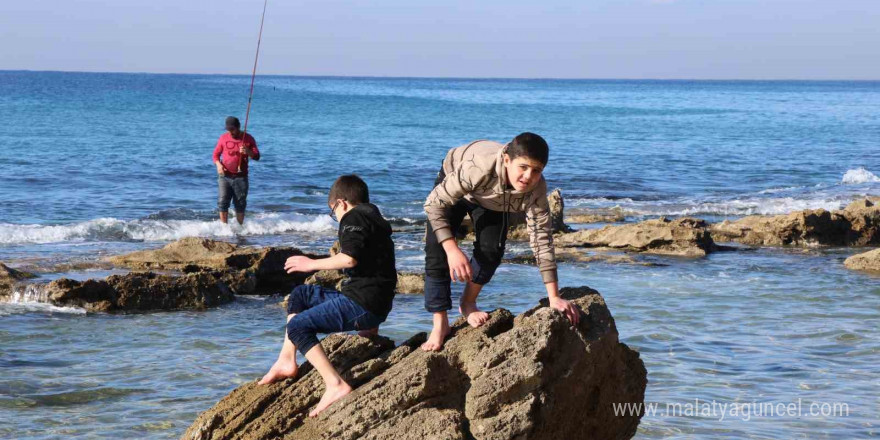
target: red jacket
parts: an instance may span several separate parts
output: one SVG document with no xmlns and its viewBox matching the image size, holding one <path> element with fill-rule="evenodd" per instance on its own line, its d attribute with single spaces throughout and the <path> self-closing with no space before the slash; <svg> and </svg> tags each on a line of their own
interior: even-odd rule
<svg viewBox="0 0 880 440">
<path fill-rule="evenodd" d="M 248 172 L 248 160 L 242 161 L 242 155 L 238 152 L 242 144 L 242 140 L 234 139 L 230 133 L 226 131 L 219 139 L 213 153 L 213 162 L 220 161 L 226 172 L 226 175 L 232 177 L 240 177 L 247 176 Z M 250 134 L 246 134 L 244 139 L 245 147 L 250 149 L 253 154 L 253 160 L 260 160 L 260 154 L 254 138 Z M 240 160 L 241 162 L 241 172 L 236 172 L 238 171 Z"/>
</svg>

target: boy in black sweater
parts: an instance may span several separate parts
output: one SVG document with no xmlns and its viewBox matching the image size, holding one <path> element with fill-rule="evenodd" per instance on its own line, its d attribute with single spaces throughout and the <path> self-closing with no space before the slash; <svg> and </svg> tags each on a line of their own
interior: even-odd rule
<svg viewBox="0 0 880 440">
<path fill-rule="evenodd" d="M 331 364 L 318 341 L 316 334 L 358 330 L 374 334 L 390 312 L 397 282 L 391 226 L 383 217 L 375 205 L 370 204 L 367 185 L 357 175 L 344 175 L 337 179 L 327 196 L 332 218 L 339 221 L 338 235 L 341 251 L 333 257 L 314 260 L 304 256 L 293 256 L 286 261 L 285 268 L 288 273 L 343 269 L 348 277 L 340 292 L 314 285 L 302 285 L 295 287 L 288 300 L 287 332 L 279 358 L 259 383 L 266 384 L 290 377 L 295 377 L 298 369 L 295 354 L 297 348 L 324 378 L 326 389 L 319 403 L 310 413 L 310 417 L 316 416 L 334 402 L 349 394 L 352 390 Z"/>
</svg>

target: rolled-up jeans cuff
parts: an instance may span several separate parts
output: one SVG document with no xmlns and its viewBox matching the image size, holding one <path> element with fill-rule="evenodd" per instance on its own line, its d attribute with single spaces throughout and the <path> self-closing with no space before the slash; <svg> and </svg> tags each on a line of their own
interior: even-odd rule
<svg viewBox="0 0 880 440">
<path fill-rule="evenodd" d="M 439 278 L 426 275 L 425 280 L 424 302 L 426 310 L 432 313 L 442 312 L 452 309 L 451 296 L 451 281 L 447 278 Z"/>
<path fill-rule="evenodd" d="M 480 285 L 485 285 L 491 280 L 497 268 L 497 265 L 488 265 L 490 264 L 481 265 L 476 258 L 471 257 L 469 262 L 471 266 L 473 276 L 471 282 Z"/>
</svg>

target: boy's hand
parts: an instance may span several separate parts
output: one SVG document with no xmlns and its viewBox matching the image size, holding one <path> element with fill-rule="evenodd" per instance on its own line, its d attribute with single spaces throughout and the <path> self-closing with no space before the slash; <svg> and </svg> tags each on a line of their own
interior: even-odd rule
<svg viewBox="0 0 880 440">
<path fill-rule="evenodd" d="M 310 272 L 314 271 L 314 261 L 308 257 L 304 256 L 292 256 L 286 260 L 284 267 L 287 273 L 300 272 Z"/>
<path fill-rule="evenodd" d="M 573 325 L 577 326 L 578 324 L 581 311 L 573 303 L 560 297 L 550 297 L 549 301 L 552 308 L 557 310 L 563 312 Z"/>
<path fill-rule="evenodd" d="M 446 252 L 448 264 L 450 272 L 450 278 L 454 281 L 466 282 L 472 280 L 472 270 L 467 257 L 465 255 L 459 248 L 454 239 L 450 239 L 443 242 L 442 244 Z"/>
</svg>

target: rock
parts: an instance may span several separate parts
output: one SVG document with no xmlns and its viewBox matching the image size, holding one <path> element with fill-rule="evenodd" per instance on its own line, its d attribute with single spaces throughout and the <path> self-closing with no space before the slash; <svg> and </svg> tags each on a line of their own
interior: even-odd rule
<svg viewBox="0 0 880 440">
<path fill-rule="evenodd" d="M 150 272 L 110 276 L 103 280 L 94 280 L 78 281 L 64 278 L 53 281 L 45 287 L 49 302 L 61 306 L 76 306 L 92 311 L 108 312 L 117 311 L 143 311 L 158 310 L 203 309 L 227 303 L 234 299 L 232 291 L 221 281 L 210 273 L 202 272 L 179 276 L 161 275 Z"/>
<path fill-rule="evenodd" d="M 589 213 L 572 213 L 565 217 L 565 222 L 571 224 L 613 223 L 619 223 L 624 222 L 626 218 L 622 211 L 618 209 L 613 209 L 611 210 L 605 210 Z"/>
<path fill-rule="evenodd" d="M 419 294 L 424 293 L 425 275 L 422 273 L 416 273 L 398 272 L 397 294 Z"/>
<path fill-rule="evenodd" d="M 322 270 L 314 273 L 305 280 L 303 284 L 318 285 L 339 291 L 342 287 L 342 282 L 344 281 L 345 277 L 340 270 Z"/>
<path fill-rule="evenodd" d="M 123 255 L 111 257 L 107 260 L 116 265 L 136 270 L 182 270 L 187 267 L 196 267 L 210 269 L 228 269 L 227 258 L 239 248 L 235 245 L 226 242 L 195 237 L 187 237 L 169 244 L 158 250 L 151 250 L 139 251 Z"/>
<path fill-rule="evenodd" d="M 9 267 L 2 263 L 0 263 L 0 297 L 4 297 L 10 294 L 12 290 L 22 282 L 27 279 L 37 277 L 34 274 L 14 269 Z"/>
<path fill-rule="evenodd" d="M 735 241 L 750 245 L 780 246 L 784 245 L 803 246 L 829 245 L 836 246 L 860 246 L 880 244 L 880 207 L 866 198 L 852 203 L 844 209 L 831 212 L 823 209 L 807 210 L 776 216 L 750 216 L 734 221 L 727 221 L 711 226 L 712 237 L 718 241 Z"/>
<path fill-rule="evenodd" d="M 293 286 L 302 284 L 308 274 L 287 274 L 283 267 L 287 258 L 296 255 L 304 255 L 300 250 L 288 247 L 242 248 L 226 242 L 195 237 L 187 237 L 167 245 L 161 249 L 142 251 L 108 258 L 112 264 L 137 270 L 172 270 L 190 273 L 205 271 L 218 275 L 218 271 L 228 273 L 221 276 L 239 294 L 272 294 L 289 291 Z"/>
<path fill-rule="evenodd" d="M 674 220 L 663 218 L 644 221 L 639 223 L 617 226 L 606 226 L 600 229 L 579 230 L 575 232 L 560 235 L 555 238 L 555 242 L 558 247 L 604 247 L 653 254 L 693 257 L 701 257 L 713 251 L 715 247 L 704 220 L 685 217 Z"/>
<path fill-rule="evenodd" d="M 426 336 L 423 332 L 395 348 L 385 337 L 368 338 L 352 335 L 331 335 L 321 342 L 334 365 L 355 390 L 316 418 L 307 418 L 308 410 L 317 403 L 324 389 L 320 377 L 307 363 L 302 366 L 299 377 L 263 387 L 251 381 L 235 390 L 199 416 L 181 438 L 189 440 L 226 439 L 390 439 L 452 439 L 495 440 L 510 439 L 631 438 L 635 433 L 641 416 L 616 416 L 612 403 L 642 403 L 648 375 L 638 353 L 619 342 L 615 323 L 600 294 L 588 288 L 565 288 L 560 294 L 576 303 L 584 312 L 576 329 L 561 313 L 542 304 L 514 318 L 506 309 L 493 310 L 486 325 L 474 330 L 459 318 L 442 352 L 428 353 L 417 348 Z"/>
<path fill-rule="evenodd" d="M 303 284 L 312 284 L 319 285 L 339 291 L 342 287 L 342 283 L 345 278 L 341 271 L 335 270 L 323 270 L 315 273 L 305 280 Z M 398 272 L 398 276 L 397 293 L 404 294 L 415 294 L 424 292 L 424 274 L 402 272 Z"/>
<path fill-rule="evenodd" d="M 848 269 L 875 272 L 880 273 L 880 249 L 876 249 L 871 251 L 854 255 L 846 259 L 844 263 Z"/>
<path fill-rule="evenodd" d="M 614 253 L 589 253 L 577 248 L 556 248 L 555 256 L 557 262 L 597 263 L 616 264 L 626 264 L 650 267 L 654 267 L 667 266 L 664 264 L 645 260 L 628 254 L 616 252 Z M 534 258 L 531 254 L 526 254 L 503 259 L 504 263 L 520 264 L 536 266 L 536 262 Z"/>
</svg>

